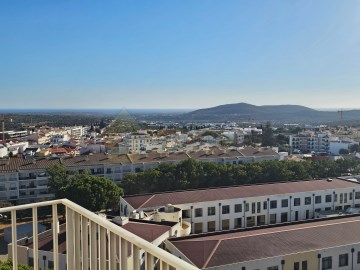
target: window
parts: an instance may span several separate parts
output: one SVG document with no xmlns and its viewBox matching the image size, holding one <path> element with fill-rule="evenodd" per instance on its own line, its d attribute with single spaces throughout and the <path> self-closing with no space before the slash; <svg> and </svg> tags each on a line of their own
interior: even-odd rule
<svg viewBox="0 0 360 270">
<path fill-rule="evenodd" d="M 230 206 L 228 205 L 223 205 L 222 208 L 222 214 L 229 214 L 230 212 Z"/>
<path fill-rule="evenodd" d="M 332 269 L 332 257 L 330 256 L 328 257 L 326 257 L 322 258 L 322 270 Z"/>
<path fill-rule="evenodd" d="M 344 193 L 344 203 L 347 203 L 347 193 Z"/>
<path fill-rule="evenodd" d="M 355 192 L 355 199 L 360 199 L 360 192 Z"/>
<path fill-rule="evenodd" d="M 277 201 L 276 200 L 272 200 L 271 202 L 270 200 L 270 209 L 274 209 L 277 208 Z"/>
<path fill-rule="evenodd" d="M 211 216 L 215 215 L 216 212 L 215 207 L 208 207 L 208 216 Z"/>
<path fill-rule="evenodd" d="M 349 200 L 352 200 L 353 198 L 353 193 L 349 193 Z"/>
<path fill-rule="evenodd" d="M 242 226 L 242 218 L 235 218 L 234 221 L 234 228 L 241 228 Z"/>
<path fill-rule="evenodd" d="M 300 198 L 294 198 L 294 206 L 300 206 L 301 203 Z"/>
<path fill-rule="evenodd" d="M 203 231 L 203 227 L 202 229 L 203 223 L 195 223 L 194 226 L 195 234 L 200 233 L 204 232 Z"/>
<path fill-rule="evenodd" d="M 256 209 L 255 210 L 255 205 L 257 204 L 253 203 L 252 204 L 252 214 L 254 214 Z"/>
<path fill-rule="evenodd" d="M 317 196 L 315 196 L 315 202 L 316 204 L 320 204 L 322 200 L 321 201 L 321 196 L 319 195 Z"/>
<path fill-rule="evenodd" d="M 343 203 L 343 194 L 341 192 L 340 197 L 340 203 Z"/>
<path fill-rule="evenodd" d="M 308 270 L 307 263 L 307 261 L 302 261 L 302 270 Z"/>
<path fill-rule="evenodd" d="M 332 200 L 332 195 L 326 195 L 325 197 L 325 201 L 326 203 L 330 203 Z"/>
<path fill-rule="evenodd" d="M 325 211 L 331 211 L 331 207 L 327 207 L 326 206 Z"/>
<path fill-rule="evenodd" d="M 305 205 L 310 205 L 311 203 L 311 197 L 305 197 Z"/>
<path fill-rule="evenodd" d="M 334 202 L 337 202 L 338 196 L 335 192 L 334 197 Z"/>
<path fill-rule="evenodd" d="M 277 218 L 276 214 L 270 214 L 270 224 L 275 224 L 277 220 Z"/>
<path fill-rule="evenodd" d="M 235 204 L 235 208 L 234 211 L 235 213 L 242 212 L 242 204 Z"/>
<path fill-rule="evenodd" d="M 342 206 L 337 206 L 336 205 L 335 210 L 338 211 L 342 210 Z"/>
<path fill-rule="evenodd" d="M 287 222 L 288 220 L 288 213 L 287 212 L 283 212 L 282 214 L 281 212 L 281 222 Z"/>
<path fill-rule="evenodd" d="M 54 266 L 54 262 L 50 260 L 48 262 L 48 268 L 53 268 Z"/>
<path fill-rule="evenodd" d="M 267 201 L 264 201 L 263 204 L 263 209 L 266 210 L 267 208 Z"/>
<path fill-rule="evenodd" d="M 208 225 L 208 230 L 206 231 L 211 232 L 215 231 L 215 221 L 209 221 L 207 227 Z"/>
<path fill-rule="evenodd" d="M 346 253 L 347 254 L 343 254 L 339 255 L 339 267 L 348 266 L 348 254 Z"/>
<path fill-rule="evenodd" d="M 294 262 L 294 270 L 300 270 L 300 266 L 299 262 Z"/>
<path fill-rule="evenodd" d="M 257 213 L 260 213 L 261 209 L 261 203 L 259 202 L 257 202 Z"/>
<path fill-rule="evenodd" d="M 317 208 L 313 211 L 318 212 L 322 211 L 321 210 L 321 208 Z"/>
<path fill-rule="evenodd" d="M 190 218 L 190 209 L 186 209 L 188 210 L 183 210 L 182 212 L 182 216 L 183 220 L 185 218 Z"/>
<path fill-rule="evenodd" d="M 278 266 L 270 266 L 272 267 L 268 267 L 267 270 L 278 270 Z"/>
<path fill-rule="evenodd" d="M 196 208 L 195 211 L 195 217 L 202 217 L 202 208 Z"/>
<path fill-rule="evenodd" d="M 360 264 L 360 251 L 358 251 L 357 256 L 357 263 Z"/>
<path fill-rule="evenodd" d="M 281 204 L 283 208 L 288 207 L 288 199 L 283 199 L 281 202 Z"/>
<path fill-rule="evenodd" d="M 248 212 L 249 210 L 249 203 L 245 203 L 245 211 Z"/>
<path fill-rule="evenodd" d="M 229 230 L 229 219 L 225 219 L 223 220 L 222 221 L 222 230 Z"/>
</svg>

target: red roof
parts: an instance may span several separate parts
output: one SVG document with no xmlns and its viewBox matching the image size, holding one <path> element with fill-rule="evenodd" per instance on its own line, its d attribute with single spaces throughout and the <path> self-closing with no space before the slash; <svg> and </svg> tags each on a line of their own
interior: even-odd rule
<svg viewBox="0 0 360 270">
<path fill-rule="evenodd" d="M 305 252 L 312 250 L 316 250 L 351 244 L 360 242 L 360 216 L 329 220 L 325 220 L 307 223 L 262 229 L 219 234 L 199 237 L 191 237 L 183 239 L 179 238 L 170 240 L 175 247 L 179 250 L 192 262 L 199 268 L 208 268 L 231 264 L 239 263 L 266 258 Z"/>
<path fill-rule="evenodd" d="M 320 190 L 334 190 L 344 188 L 351 188 L 360 187 L 358 183 L 338 179 L 334 179 L 328 182 L 326 178 L 320 180 L 314 180 L 287 182 L 267 184 L 243 186 L 239 186 L 216 188 L 182 191 L 170 192 L 155 194 L 137 195 L 124 197 L 125 201 L 129 203 L 134 209 L 145 208 L 151 208 L 163 206 L 167 204 L 171 204 L 175 205 L 199 202 L 214 201 L 263 196 L 291 193 L 310 192 Z"/>
</svg>

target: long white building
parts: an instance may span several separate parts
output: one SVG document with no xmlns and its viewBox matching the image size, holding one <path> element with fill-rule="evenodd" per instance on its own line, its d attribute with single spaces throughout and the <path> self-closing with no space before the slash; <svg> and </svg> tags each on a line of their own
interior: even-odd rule
<svg viewBox="0 0 360 270">
<path fill-rule="evenodd" d="M 184 160 L 191 158 L 202 161 L 213 162 L 220 164 L 237 164 L 249 162 L 268 160 L 279 160 L 279 155 L 271 149 L 263 150 L 257 148 L 249 147 L 241 150 L 232 150 L 228 151 L 217 149 L 210 151 L 162 153 L 152 152 L 144 154 L 109 154 L 101 153 L 82 156 L 48 157 L 31 158 L 27 159 L 23 157 L 16 157 L 0 159 L 0 200 L 12 200 L 21 203 L 31 202 L 51 198 L 52 194 L 48 194 L 48 189 L 47 185 L 48 181 L 47 169 L 52 165 L 61 164 L 65 165 L 69 171 L 74 171 L 89 170 L 94 175 L 105 176 L 118 183 L 128 174 L 141 172 L 151 168 L 156 168 L 161 164 L 176 164 Z"/>
<path fill-rule="evenodd" d="M 324 220 L 319 220 L 283 226 L 273 226 L 251 230 L 243 229 L 231 232 L 212 233 L 181 238 L 173 238 L 166 241 L 166 249 L 176 256 L 200 269 L 225 270 L 347 270 L 360 270 L 360 216 Z"/>
<path fill-rule="evenodd" d="M 169 204 L 181 209 L 178 216 L 192 225 L 192 233 L 199 233 L 251 227 L 261 225 L 310 219 L 314 218 L 316 212 L 331 210 L 342 210 L 352 207 L 360 207 L 360 183 L 337 179 L 314 180 L 243 186 L 205 189 L 130 196 L 121 198 L 121 214 L 127 216 L 136 211 L 152 211 Z"/>
</svg>

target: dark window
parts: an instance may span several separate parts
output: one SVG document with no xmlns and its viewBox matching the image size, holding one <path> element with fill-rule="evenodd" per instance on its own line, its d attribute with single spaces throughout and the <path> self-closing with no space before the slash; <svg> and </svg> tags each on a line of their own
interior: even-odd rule
<svg viewBox="0 0 360 270">
<path fill-rule="evenodd" d="M 340 255 L 339 256 L 339 267 L 348 266 L 348 254 L 342 254 Z"/>
<path fill-rule="evenodd" d="M 54 268 L 54 262 L 49 260 L 48 263 L 48 268 L 52 268 L 50 269 Z"/>
<path fill-rule="evenodd" d="M 270 266 L 272 267 L 268 267 L 267 270 L 278 270 L 278 266 Z"/>
<path fill-rule="evenodd" d="M 307 263 L 307 261 L 302 261 L 302 270 L 308 270 Z"/>
<path fill-rule="evenodd" d="M 242 218 L 235 218 L 234 221 L 234 227 L 237 228 L 241 228 L 242 226 Z"/>
<path fill-rule="evenodd" d="M 301 202 L 300 198 L 294 198 L 294 206 L 300 206 Z"/>
<path fill-rule="evenodd" d="M 277 201 L 276 200 L 272 200 L 271 202 L 270 200 L 270 209 L 274 209 L 277 208 Z"/>
<path fill-rule="evenodd" d="M 260 213 L 261 209 L 261 203 L 259 202 L 257 202 L 257 213 Z"/>
<path fill-rule="evenodd" d="M 235 208 L 234 211 L 235 213 L 242 212 L 242 204 L 235 204 Z"/>
<path fill-rule="evenodd" d="M 182 213 L 182 218 L 190 218 L 190 209 L 186 209 L 188 210 L 183 210 Z"/>
<path fill-rule="evenodd" d="M 357 256 L 357 263 L 360 264 L 360 251 L 358 251 Z"/>
<path fill-rule="evenodd" d="M 328 257 L 326 257 L 322 258 L 322 270 L 325 270 L 332 269 L 332 257 L 330 256 Z"/>
<path fill-rule="evenodd" d="M 248 212 L 249 210 L 249 203 L 245 203 L 245 211 Z"/>
<path fill-rule="evenodd" d="M 288 199 L 282 199 L 281 204 L 283 208 L 288 207 Z"/>
<path fill-rule="evenodd" d="M 321 210 L 321 208 L 317 208 L 313 211 L 318 212 L 322 211 Z"/>
<path fill-rule="evenodd" d="M 32 257 L 28 257 L 28 265 L 30 266 L 34 266 L 34 259 Z"/>
<path fill-rule="evenodd" d="M 320 195 L 316 196 L 315 197 L 315 203 L 317 204 L 321 203 L 322 200 Z"/>
<path fill-rule="evenodd" d="M 230 206 L 228 205 L 223 205 L 222 208 L 222 214 L 226 214 L 230 213 Z"/>
<path fill-rule="evenodd" d="M 360 192 L 355 192 L 355 199 L 360 199 Z"/>
<path fill-rule="evenodd" d="M 334 194 L 334 202 L 337 202 L 338 196 L 337 194 Z"/>
<path fill-rule="evenodd" d="M 353 193 L 349 193 L 349 200 L 352 200 L 353 198 Z"/>
<path fill-rule="evenodd" d="M 215 215 L 216 211 L 215 207 L 208 207 L 208 216 L 210 216 Z"/>
<path fill-rule="evenodd" d="M 347 203 L 347 193 L 344 193 L 344 203 Z"/>
<path fill-rule="evenodd" d="M 330 211 L 331 209 L 331 207 L 327 207 L 326 206 L 325 211 Z"/>
<path fill-rule="evenodd" d="M 256 204 L 254 203 L 252 203 L 252 212 L 254 215 L 256 208 L 255 210 Z"/>
<path fill-rule="evenodd" d="M 288 213 L 287 212 L 283 212 L 282 214 L 281 212 L 281 222 L 287 222 L 288 220 Z"/>
<path fill-rule="evenodd" d="M 294 270 L 300 270 L 300 266 L 299 262 L 294 262 Z"/>
<path fill-rule="evenodd" d="M 263 204 L 263 209 L 266 210 L 267 208 L 267 201 L 264 201 Z"/>
<path fill-rule="evenodd" d="M 332 201 L 332 195 L 326 195 L 325 198 L 325 202 L 328 203 Z"/>
<path fill-rule="evenodd" d="M 343 194 L 341 192 L 340 197 L 340 203 L 343 203 Z"/>
<path fill-rule="evenodd" d="M 311 203 L 311 197 L 305 197 L 305 205 L 310 205 Z"/>
<path fill-rule="evenodd" d="M 196 208 L 195 211 L 195 217 L 202 217 L 202 208 Z"/>
</svg>

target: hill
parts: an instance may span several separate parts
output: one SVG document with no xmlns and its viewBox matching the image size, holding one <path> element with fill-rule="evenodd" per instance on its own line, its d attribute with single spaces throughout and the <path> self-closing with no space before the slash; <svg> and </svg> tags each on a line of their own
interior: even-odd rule
<svg viewBox="0 0 360 270">
<path fill-rule="evenodd" d="M 234 104 L 229 104 L 208 108 L 196 110 L 182 116 L 188 119 L 199 120 L 246 120 L 269 121 L 287 121 L 310 122 L 331 122 L 339 120 L 339 114 L 335 111 L 321 111 L 298 105 L 266 105 L 260 106 L 244 103 L 238 103 Z M 348 111 L 344 111 L 344 120 L 360 120 L 360 110 L 350 110 Z"/>
</svg>

